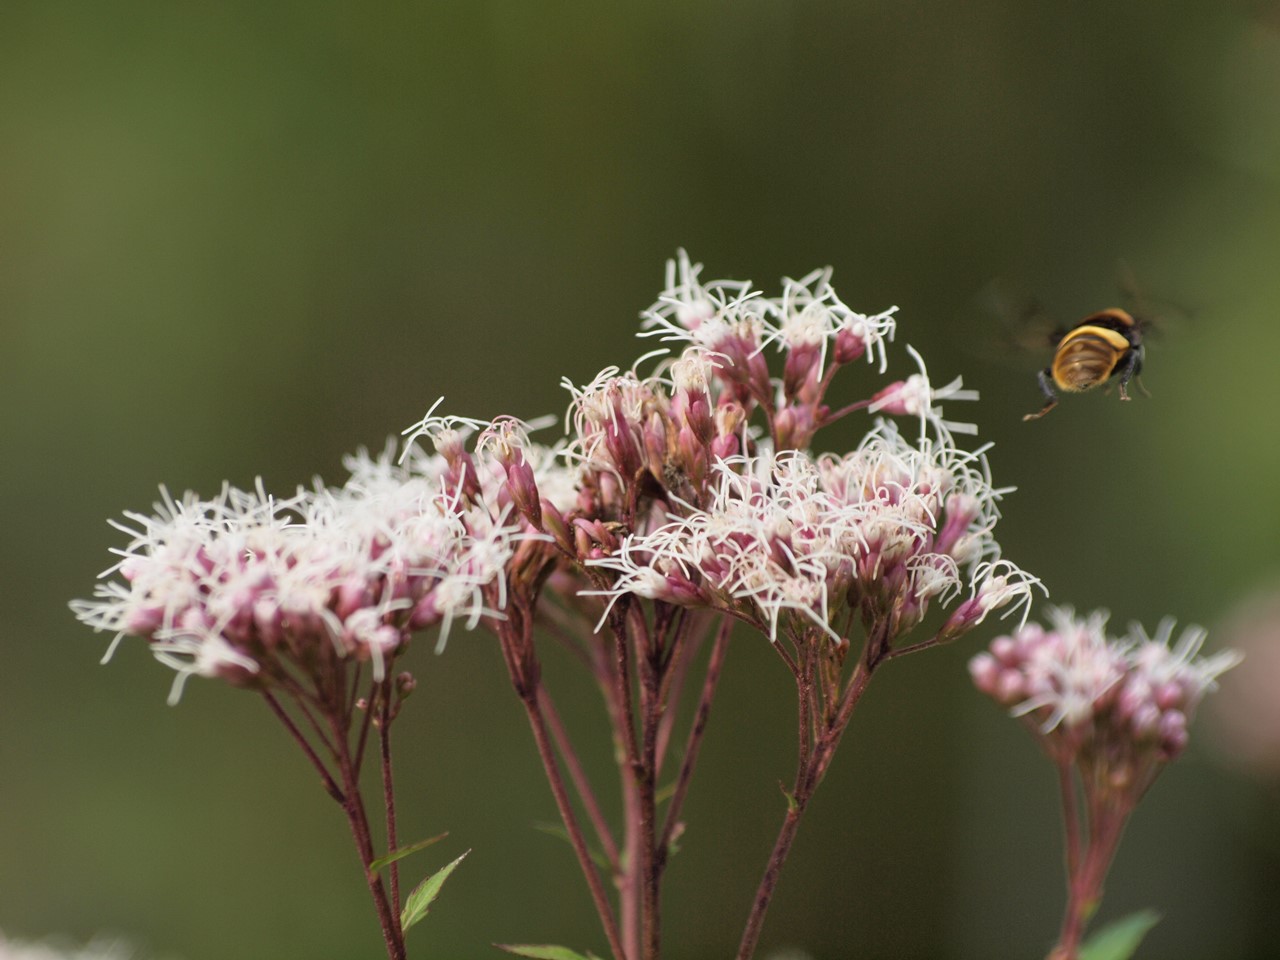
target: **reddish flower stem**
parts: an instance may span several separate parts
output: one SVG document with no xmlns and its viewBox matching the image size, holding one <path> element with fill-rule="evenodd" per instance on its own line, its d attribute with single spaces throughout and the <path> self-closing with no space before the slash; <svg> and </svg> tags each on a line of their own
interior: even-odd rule
<svg viewBox="0 0 1280 960">
<path fill-rule="evenodd" d="M 576 752 L 551 698 L 545 689 L 540 688 L 539 695 L 541 708 L 558 753 L 567 768 L 570 778 L 596 833 L 605 856 L 614 872 L 619 871 L 619 851 L 615 839 Z"/>
<path fill-rule="evenodd" d="M 370 891 L 382 930 L 389 960 L 405 960 L 406 954 L 397 908 L 389 901 L 386 889 L 379 874 L 369 868 L 375 857 L 368 819 L 359 790 L 358 773 L 351 761 L 350 754 L 344 741 L 339 744 L 340 763 L 347 801 L 343 805 L 357 848 L 368 887 Z"/>
<path fill-rule="evenodd" d="M 382 682 L 382 691 L 379 729 L 381 764 L 388 853 L 396 850 L 398 846 L 396 816 L 390 746 L 390 726 L 393 714 L 391 707 L 392 683 L 389 679 Z M 398 908 L 401 902 L 397 860 L 388 865 L 392 904 Z M 370 713 L 373 709 L 373 698 L 371 694 Z"/>
<path fill-rule="evenodd" d="M 657 866 L 656 773 L 658 729 L 663 707 L 660 695 L 662 676 L 658 650 L 649 649 L 636 652 L 639 662 L 641 725 L 640 752 L 633 769 L 638 797 L 640 862 L 641 924 L 642 936 L 640 957 L 644 960 L 658 960 L 660 948 L 660 886 Z"/>
<path fill-rule="evenodd" d="M 1095 912 L 1102 897 L 1105 879 L 1115 855 L 1130 809 L 1112 806 L 1092 805 L 1088 822 L 1089 844 L 1068 881 L 1068 899 L 1058 943 L 1049 954 L 1047 960 L 1076 960 L 1087 923 Z"/>
<path fill-rule="evenodd" d="M 872 658 L 884 647 L 875 645 L 873 637 L 850 678 L 838 708 L 829 723 L 824 723 L 812 744 L 809 729 L 817 714 L 811 657 L 803 657 L 803 668 L 797 674 L 799 709 L 799 758 L 794 786 L 789 798 L 788 807 L 763 875 L 757 889 L 736 957 L 740 960 L 750 960 L 756 950 L 766 914 L 786 860 L 793 844 L 798 827 L 810 800 L 824 776 L 842 736 L 879 660 Z"/>
<path fill-rule="evenodd" d="M 1062 806 L 1064 827 L 1064 851 L 1068 882 L 1072 882 L 1078 871 L 1080 856 L 1080 817 L 1070 758 L 1056 760 Z"/>
<path fill-rule="evenodd" d="M 348 822 L 383 935 L 389 960 L 405 960 L 406 955 L 398 911 L 398 897 L 389 900 L 380 876 L 368 868 L 375 858 L 372 835 L 366 811 L 359 790 L 359 768 L 349 749 L 347 740 L 343 733 L 347 720 L 340 705 L 341 697 L 336 697 L 332 703 L 322 697 L 316 698 L 318 707 L 324 712 L 329 728 L 328 735 L 316 723 L 317 735 L 334 757 L 341 781 L 340 785 L 292 718 L 272 693 L 264 690 L 263 695 L 270 709 L 285 727 L 319 775 L 327 793 L 341 806 Z M 390 826 L 390 835 L 394 839 L 394 826 Z M 311 713 L 304 710 L 307 716 L 314 719 Z"/>
<path fill-rule="evenodd" d="M 617 960 L 625 960 L 626 956 L 614 912 L 597 871 L 593 863 L 580 825 L 576 816 L 555 756 L 555 750 L 542 712 L 538 691 L 536 687 L 531 691 L 521 696 L 535 741 L 551 790 L 594 903 L 611 950 Z"/>
<path fill-rule="evenodd" d="M 664 868 L 697 760 L 704 732 L 710 717 L 711 706 L 727 652 L 729 637 L 734 623 L 729 617 L 723 617 L 719 626 L 708 664 L 702 690 L 688 737 L 681 766 L 667 810 L 666 818 L 658 843 L 658 870 Z"/>
<path fill-rule="evenodd" d="M 325 790 L 340 806 L 346 803 L 343 792 L 309 742 L 282 706 L 269 690 L 263 690 L 263 695 L 269 707 L 303 751 L 308 760 L 319 775 Z"/>
<path fill-rule="evenodd" d="M 659 776 L 664 764 L 678 711 L 671 708 L 680 698 L 690 661 L 696 654 L 699 644 L 694 632 L 698 625 L 696 619 L 688 615 L 688 610 L 682 610 L 672 630 L 672 639 L 666 648 L 665 658 L 662 665 L 663 678 L 659 693 L 659 699 L 662 711 L 657 737 L 655 777 Z"/>
</svg>

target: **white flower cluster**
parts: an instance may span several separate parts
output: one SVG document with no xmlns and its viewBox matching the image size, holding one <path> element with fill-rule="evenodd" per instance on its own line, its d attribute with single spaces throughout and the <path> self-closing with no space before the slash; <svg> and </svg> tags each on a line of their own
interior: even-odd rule
<svg viewBox="0 0 1280 960">
<path fill-rule="evenodd" d="M 188 675 L 221 676 L 233 682 L 270 684 L 288 664 L 305 670 L 332 655 L 370 660 L 378 680 L 413 629 L 441 623 L 443 635 L 455 619 L 472 628 L 487 613 L 484 589 L 498 578 L 522 534 L 519 524 L 467 502 L 441 484 L 442 459 L 418 454 L 405 466 L 394 464 L 389 450 L 376 458 L 362 452 L 346 460 L 351 479 L 338 490 L 318 484 L 285 500 L 228 486 L 212 499 L 164 497 L 151 514 L 127 513 L 127 523 L 112 524 L 132 538 L 126 547 L 115 551 L 121 558 L 95 590 L 95 599 L 72 603 L 78 618 L 97 629 L 116 632 L 116 643 L 125 633 L 147 638 L 156 657 L 179 672 L 170 699 L 176 700 Z"/>
<path fill-rule="evenodd" d="M 1228 649 L 1209 657 L 1198 657 L 1206 632 L 1197 626 L 1186 627 L 1172 648 L 1173 619 L 1163 620 L 1153 638 L 1137 623 L 1121 638 L 1106 635 L 1107 613 L 1096 611 L 1081 619 L 1068 607 L 1050 609 L 1051 630 L 1030 622 L 1011 635 L 997 638 L 987 651 L 972 658 L 969 669 L 977 687 L 1017 715 L 1032 718 L 1042 735 L 1076 746 L 1087 741 L 1154 746 L 1162 760 L 1172 759 L 1186 747 L 1188 724 L 1204 695 L 1217 687 L 1217 677 L 1240 662 L 1240 654 Z"/>
<path fill-rule="evenodd" d="M 616 553 L 591 563 L 618 576 L 609 590 L 596 591 L 615 600 L 628 592 L 678 603 L 747 608 L 775 641 L 788 613 L 838 639 L 849 629 L 849 618 L 871 612 L 891 617 L 899 633 L 919 621 L 933 598 L 943 605 L 955 599 L 967 581 L 976 593 L 989 586 L 998 549 L 992 534 L 1000 492 L 991 486 L 981 454 L 964 453 L 945 443 L 909 444 L 891 424 L 880 423 L 850 455 L 817 458 L 800 451 L 726 458 L 716 463 L 710 499 L 703 510 L 690 507 L 650 532 L 631 533 Z M 966 626 L 974 625 L 989 610 L 1016 600 L 1027 602 L 1037 581 L 1001 560 L 1003 593 L 976 611 Z"/>
<path fill-rule="evenodd" d="M 654 305 L 644 312 L 645 335 L 659 335 L 663 341 L 688 342 L 715 353 L 734 335 L 757 341 L 756 351 L 773 342 L 783 349 L 811 346 L 818 348 L 823 362 L 829 346 L 844 354 L 865 355 L 869 363 L 878 356 L 881 373 L 886 366 L 885 343 L 894 339 L 896 306 L 876 315 L 863 315 L 844 304 L 830 285 L 831 267 L 815 270 L 799 280 L 785 279 L 782 296 L 768 299 L 747 281 L 700 281 L 701 264 L 692 263 L 683 249 L 674 260 L 668 262 L 665 288 Z"/>
</svg>

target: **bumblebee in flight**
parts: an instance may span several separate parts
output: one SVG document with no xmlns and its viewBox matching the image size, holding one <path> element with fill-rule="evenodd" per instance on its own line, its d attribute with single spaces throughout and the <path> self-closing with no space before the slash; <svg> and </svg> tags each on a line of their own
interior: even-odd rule
<svg viewBox="0 0 1280 960">
<path fill-rule="evenodd" d="M 1055 352 L 1050 364 L 1038 374 L 1038 381 L 1046 399 L 1045 405 L 1037 412 L 1025 415 L 1023 421 L 1041 418 L 1058 404 L 1056 389 L 1068 393 L 1085 392 L 1118 377 L 1120 400 L 1128 401 L 1127 384 L 1142 371 L 1144 352 L 1142 340 L 1143 324 L 1128 312 L 1119 308 L 1109 308 L 1084 318 L 1067 331 L 1058 333 L 1051 339 Z"/>
</svg>

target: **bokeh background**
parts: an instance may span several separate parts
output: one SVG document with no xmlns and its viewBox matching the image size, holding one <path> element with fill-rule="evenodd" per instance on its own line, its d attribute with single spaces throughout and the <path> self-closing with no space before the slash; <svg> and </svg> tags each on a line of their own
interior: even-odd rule
<svg viewBox="0 0 1280 960">
<path fill-rule="evenodd" d="M 900 306 L 900 338 L 921 349 L 939 383 L 963 372 L 999 484 L 1016 485 L 998 534 L 1008 556 L 1045 579 L 1055 599 L 1154 624 L 1164 613 L 1215 626 L 1248 596 L 1280 584 L 1276 362 L 1280 344 L 1280 9 L 1250 2 L 813 2 L 690 0 L 637 4 L 233 2 L 205 5 L 9 0 L 0 11 L 0 579 L 8 613 L 0 627 L 0 929 L 13 936 L 125 934 L 148 956 L 183 960 L 377 958 L 377 932 L 339 813 L 256 697 L 195 680 L 177 708 L 164 704 L 171 675 L 135 643 L 99 667 L 106 640 L 74 622 L 65 603 L 88 593 L 119 537 L 104 520 L 151 504 L 158 484 L 213 493 L 224 479 L 286 492 L 318 475 L 341 481 L 341 454 L 399 432 L 443 394 L 450 413 L 532 415 L 563 410 L 562 374 L 580 382 L 638 355 L 637 315 L 660 290 L 663 262 L 682 245 L 715 276 L 750 278 L 775 293 L 779 278 L 831 263 L 842 298 L 865 312 Z M 1039 958 L 1053 939 L 1063 898 L 1054 778 L 1023 732 L 969 688 L 964 662 L 994 630 L 959 647 L 905 662 L 878 680 L 802 832 L 765 930 L 765 951 L 797 946 L 815 958 Z M 491 640 L 459 633 L 438 660 L 424 643 L 411 656 L 421 684 L 400 725 L 403 837 L 452 834 L 415 863 L 423 870 L 474 849 L 410 944 L 418 957 L 493 957 L 491 942 L 556 942 L 605 951 L 568 848 L 532 828 L 555 813 Z M 1210 717 L 1137 814 L 1115 867 L 1102 919 L 1151 905 L 1166 915 L 1140 955 L 1170 959 L 1280 957 L 1280 796 L 1266 756 L 1247 769 L 1229 763 Z M 688 812 L 690 827 L 670 876 L 665 932 L 671 958 L 728 957 L 783 807 L 776 783 L 792 775 L 791 692 L 764 643 L 735 644 Z M 1008 278 L 1069 319 L 1115 302 L 1117 261 L 1188 316 L 1148 356 L 1149 401 L 1082 396 L 1033 425 L 1019 419 L 1040 402 L 1029 366 L 999 347 L 999 322 L 979 301 L 993 278 Z M 560 693 L 571 721 L 595 723 L 591 690 Z M 858 429 L 842 425 L 824 442 L 847 449 Z"/>
</svg>

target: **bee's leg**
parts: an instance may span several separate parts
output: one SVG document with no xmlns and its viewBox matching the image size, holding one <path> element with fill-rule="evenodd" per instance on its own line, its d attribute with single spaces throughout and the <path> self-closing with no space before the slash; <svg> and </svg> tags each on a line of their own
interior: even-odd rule
<svg viewBox="0 0 1280 960">
<path fill-rule="evenodd" d="M 1047 368 L 1038 374 L 1038 381 L 1047 401 L 1042 409 L 1035 413 L 1024 415 L 1023 420 L 1026 421 L 1041 418 L 1057 405 L 1058 399 L 1053 389 L 1050 370 Z"/>
<path fill-rule="evenodd" d="M 1123 402 L 1131 399 L 1127 391 L 1128 384 L 1140 367 L 1141 355 L 1137 350 L 1130 350 L 1125 358 L 1119 373 L 1119 397 Z M 1146 392 L 1139 380 L 1139 386 Z"/>
</svg>

